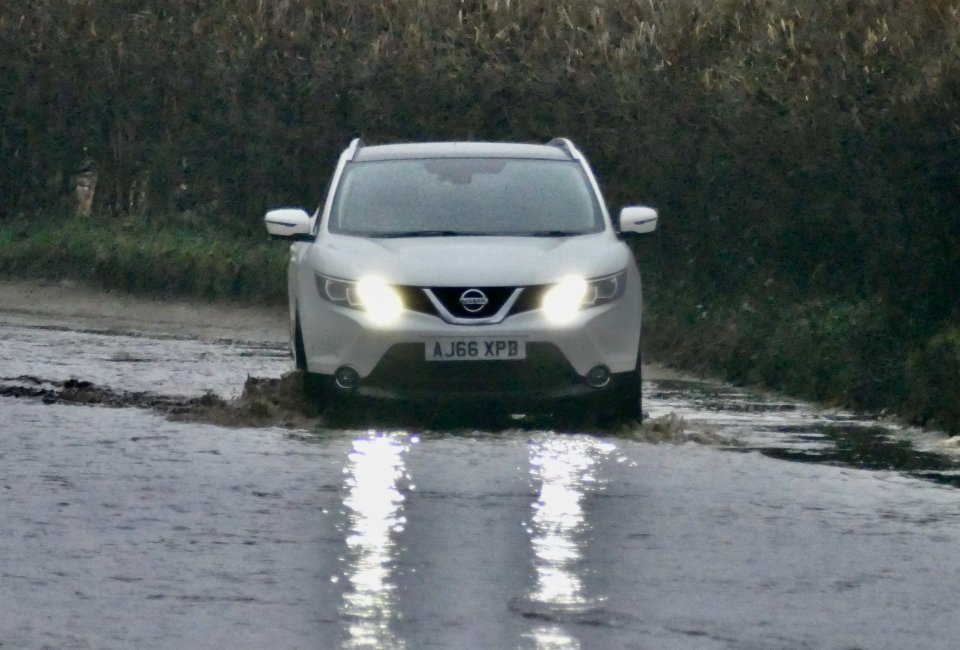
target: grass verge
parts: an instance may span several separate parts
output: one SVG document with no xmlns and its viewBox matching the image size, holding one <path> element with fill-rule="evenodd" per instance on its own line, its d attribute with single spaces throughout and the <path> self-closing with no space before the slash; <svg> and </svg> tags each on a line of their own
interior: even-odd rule
<svg viewBox="0 0 960 650">
<path fill-rule="evenodd" d="M 0 222 L 0 273 L 8 277 L 79 280 L 96 286 L 144 295 L 197 297 L 211 300 L 228 299 L 281 302 L 285 299 L 286 247 L 259 236 L 241 236 L 213 228 L 200 226 L 181 226 L 129 218 L 102 219 L 78 217 L 61 220 L 43 219 Z"/>
<path fill-rule="evenodd" d="M 896 415 L 912 423 L 956 433 L 960 430 L 960 328 L 945 324 L 932 333 L 918 332 L 888 313 L 884 304 L 875 299 L 809 298 L 794 300 L 775 295 L 760 301 L 754 296 L 726 297 L 699 301 L 661 291 L 649 302 L 644 325 L 648 356 L 660 362 L 719 377 L 740 384 L 761 386 L 830 405 L 849 407 L 884 415 Z"/>
</svg>

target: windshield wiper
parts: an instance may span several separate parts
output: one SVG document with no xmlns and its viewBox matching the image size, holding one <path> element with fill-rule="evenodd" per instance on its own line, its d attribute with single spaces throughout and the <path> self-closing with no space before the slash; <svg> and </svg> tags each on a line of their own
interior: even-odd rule
<svg viewBox="0 0 960 650">
<path fill-rule="evenodd" d="M 527 232 L 489 232 L 442 230 L 414 230 L 390 232 L 375 232 L 361 233 L 365 236 L 373 238 L 404 238 L 425 237 L 484 236 L 521 237 L 566 237 L 586 234 L 581 231 L 559 230 L 551 230 Z"/>
<path fill-rule="evenodd" d="M 442 237 L 465 236 L 478 236 L 489 235 L 490 233 L 464 231 L 444 230 L 411 230 L 405 231 L 378 233 L 371 233 L 367 236 L 379 238 L 396 238 L 419 237 Z"/>
<path fill-rule="evenodd" d="M 526 233 L 527 236 L 538 237 L 566 237 L 586 234 L 580 231 L 558 230 L 546 230 L 544 231 L 538 231 Z"/>
</svg>

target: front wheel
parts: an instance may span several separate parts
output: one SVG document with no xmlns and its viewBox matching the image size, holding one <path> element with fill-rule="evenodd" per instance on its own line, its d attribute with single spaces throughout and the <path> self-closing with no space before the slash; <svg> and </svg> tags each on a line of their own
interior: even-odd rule
<svg viewBox="0 0 960 650">
<path fill-rule="evenodd" d="M 306 355 L 302 334 L 299 316 L 298 314 L 295 319 L 294 328 L 293 353 L 295 368 L 306 373 L 307 370 Z"/>
<path fill-rule="evenodd" d="M 642 417 L 641 394 L 641 373 L 638 365 L 637 371 L 617 374 L 611 379 L 612 385 L 597 393 L 573 400 L 567 400 L 557 405 L 554 411 L 559 426 L 566 429 L 593 425 L 605 430 L 623 424 L 632 424 L 640 421 Z"/>
<path fill-rule="evenodd" d="M 326 376 L 306 371 L 302 371 L 303 383 L 302 387 L 304 400 L 313 407 L 318 409 L 322 409 L 329 405 L 332 391 L 330 378 Z"/>
<path fill-rule="evenodd" d="M 608 422 L 617 422 L 640 421 L 642 417 L 641 371 L 638 363 L 636 371 L 625 374 L 616 378 L 617 382 L 603 398 L 601 402 L 599 413 L 602 419 Z"/>
<path fill-rule="evenodd" d="M 295 322 L 293 347 L 295 367 L 302 374 L 302 394 L 306 402 L 317 409 L 322 409 L 328 405 L 331 392 L 330 379 L 326 376 L 308 371 L 305 349 L 299 316 L 297 316 Z"/>
</svg>

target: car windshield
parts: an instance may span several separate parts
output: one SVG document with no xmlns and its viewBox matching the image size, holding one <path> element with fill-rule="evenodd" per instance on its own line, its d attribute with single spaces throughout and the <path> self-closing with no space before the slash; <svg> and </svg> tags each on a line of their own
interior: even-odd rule
<svg viewBox="0 0 960 650">
<path fill-rule="evenodd" d="M 330 221 L 330 231 L 377 237 L 450 236 L 464 235 L 561 237 L 602 231 L 604 227 L 601 212 L 594 194 L 580 166 L 575 161 L 499 158 L 437 158 L 354 162 L 347 166 L 335 200 Z"/>
</svg>

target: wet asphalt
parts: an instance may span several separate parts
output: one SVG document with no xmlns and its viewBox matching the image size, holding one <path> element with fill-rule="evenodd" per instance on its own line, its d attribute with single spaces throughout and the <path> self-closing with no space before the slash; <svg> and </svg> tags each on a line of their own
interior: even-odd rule
<svg viewBox="0 0 960 650">
<path fill-rule="evenodd" d="M 0 648 L 879 648 L 956 648 L 960 632 L 955 600 L 960 588 L 960 514 L 956 459 L 930 434 L 711 382 L 661 378 L 645 382 L 645 407 L 651 419 L 684 418 L 683 428 L 716 435 L 646 442 L 643 433 L 559 432 L 525 423 L 498 429 L 419 430 L 415 427 L 225 426 L 172 420 L 148 401 L 127 405 L 70 404 L 36 395 L 0 396 Z M 248 376 L 278 377 L 290 368 L 285 349 L 273 343 L 145 336 L 0 323 L 0 386 L 86 382 L 119 395 L 142 391 L 183 400 L 214 393 L 228 400 L 238 396 Z"/>
</svg>

